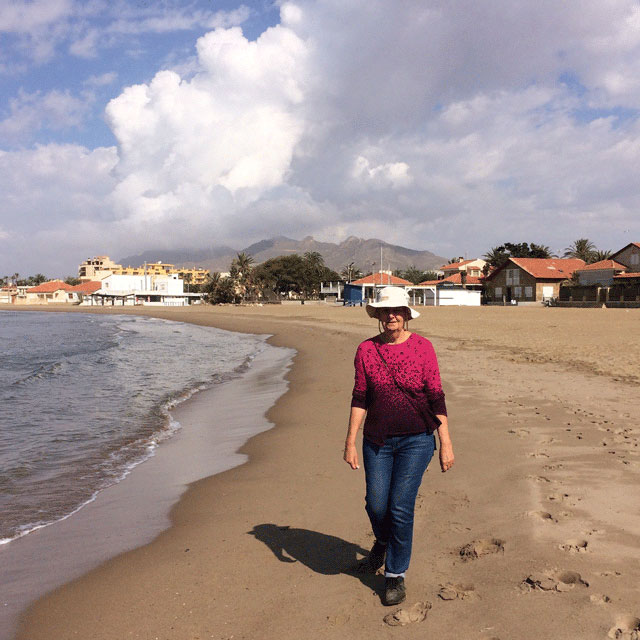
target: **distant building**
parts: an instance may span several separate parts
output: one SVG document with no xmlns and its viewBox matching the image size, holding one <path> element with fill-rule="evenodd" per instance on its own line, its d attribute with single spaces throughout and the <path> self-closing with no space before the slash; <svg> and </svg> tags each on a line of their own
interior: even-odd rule
<svg viewBox="0 0 640 640">
<path fill-rule="evenodd" d="M 100 281 L 100 288 L 91 293 L 87 298 L 86 304 L 105 306 L 141 305 L 162 306 L 184 306 L 202 301 L 202 294 L 184 292 L 184 283 L 177 274 L 161 275 L 149 274 L 144 275 L 130 275 L 112 274 Z"/>
<path fill-rule="evenodd" d="M 443 273 L 443 278 L 446 278 L 452 275 L 460 273 L 464 273 L 468 276 L 475 277 L 480 277 L 483 273 L 483 267 L 487 264 L 485 260 L 480 259 L 462 260 L 441 266 L 439 270 Z"/>
<path fill-rule="evenodd" d="M 79 265 L 78 272 L 78 277 L 82 280 L 90 281 L 95 280 L 100 280 L 114 272 L 115 269 L 121 269 L 122 266 L 114 262 L 107 256 L 98 256 L 88 259 Z"/>
<path fill-rule="evenodd" d="M 586 265 L 576 271 L 579 284 L 583 286 L 590 286 L 597 285 L 603 287 L 609 287 L 615 284 L 632 283 L 640 282 L 640 243 L 633 242 L 627 245 L 612 255 L 610 259 Z"/>
<path fill-rule="evenodd" d="M 78 272 L 80 280 L 101 280 L 110 275 L 126 275 L 135 276 L 154 275 L 177 275 L 188 284 L 199 285 L 206 283 L 209 274 L 209 270 L 197 267 L 189 268 L 179 268 L 170 263 L 156 262 L 151 262 L 138 267 L 125 267 L 110 260 L 109 256 L 98 256 L 88 259 L 79 266 Z"/>
<path fill-rule="evenodd" d="M 485 277 L 485 294 L 489 302 L 540 302 L 558 297 L 561 282 L 571 279 L 575 271 L 585 266 L 585 261 L 573 258 L 565 259 L 549 258 L 510 258 L 505 265 L 489 274 Z"/>
<path fill-rule="evenodd" d="M 373 300 L 376 296 L 376 290 L 388 286 L 397 286 L 405 288 L 413 286 L 413 283 L 405 279 L 392 275 L 391 271 L 380 271 L 353 281 L 350 284 L 352 295 L 355 288 L 360 288 L 361 292 L 362 301 Z"/>
</svg>

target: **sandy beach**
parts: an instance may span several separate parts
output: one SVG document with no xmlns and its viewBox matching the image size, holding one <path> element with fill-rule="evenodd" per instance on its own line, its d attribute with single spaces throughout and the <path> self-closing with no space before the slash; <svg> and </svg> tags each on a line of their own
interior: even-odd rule
<svg viewBox="0 0 640 640">
<path fill-rule="evenodd" d="M 252 438 L 241 450 L 249 462 L 193 483 L 170 512 L 170 526 L 146 545 L 117 556 L 35 602 L 22 616 L 17 637 L 24 640 L 77 638 L 204 639 L 392 638 L 551 639 L 639 638 L 640 619 L 640 507 L 635 493 L 640 474 L 640 397 L 640 313 L 636 310 L 517 308 L 425 308 L 411 328 L 432 340 L 440 361 L 457 461 L 453 470 L 443 475 L 434 461 L 424 478 L 416 510 L 414 553 L 407 579 L 406 611 L 427 611 L 426 619 L 398 628 L 383 621 L 395 609 L 381 606 L 382 576 L 355 576 L 350 567 L 373 543 L 364 509 L 364 476 L 341 461 L 353 376 L 352 360 L 356 345 L 377 330 L 362 308 L 307 306 L 211 307 L 99 310 L 104 313 L 139 313 L 237 331 L 272 335 L 271 344 L 296 349 L 288 390 L 266 414 L 275 427 Z M 130 519 L 123 512 L 121 526 L 126 528 Z"/>
</svg>

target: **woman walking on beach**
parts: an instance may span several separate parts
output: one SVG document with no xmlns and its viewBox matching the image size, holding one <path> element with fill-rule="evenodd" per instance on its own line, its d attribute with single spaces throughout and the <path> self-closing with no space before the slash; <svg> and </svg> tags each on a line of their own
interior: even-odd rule
<svg viewBox="0 0 640 640">
<path fill-rule="evenodd" d="M 377 318 L 382 329 L 380 334 L 361 343 L 355 355 L 355 377 L 348 430 L 344 451 L 344 459 L 353 470 L 360 467 L 356 445 L 356 434 L 364 422 L 363 455 L 366 483 L 366 509 L 376 539 L 372 549 L 360 566 L 361 570 L 375 572 L 385 564 L 385 584 L 384 605 L 396 605 L 406 598 L 404 576 L 409 566 L 412 544 L 415 501 L 422 478 L 435 450 L 435 431 L 440 441 L 439 459 L 442 471 L 450 470 L 455 460 L 449 434 L 445 401 L 435 351 L 428 340 L 408 330 L 408 321 L 420 315 L 409 306 L 408 293 L 397 287 L 385 287 L 379 291 L 376 302 L 366 305 L 369 317 Z"/>
</svg>

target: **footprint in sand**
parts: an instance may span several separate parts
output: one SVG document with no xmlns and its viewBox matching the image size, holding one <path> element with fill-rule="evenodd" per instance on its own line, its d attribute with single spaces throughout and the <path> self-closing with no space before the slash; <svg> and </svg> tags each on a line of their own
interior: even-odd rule
<svg viewBox="0 0 640 640">
<path fill-rule="evenodd" d="M 570 495 L 567 493 L 554 493 L 547 496 L 547 500 L 553 502 L 563 502 L 569 499 Z"/>
<path fill-rule="evenodd" d="M 552 483 L 553 481 L 543 476 L 528 475 L 527 478 L 534 481 L 534 482 L 543 483 Z"/>
<path fill-rule="evenodd" d="M 572 571 L 554 572 L 556 571 L 547 571 L 529 575 L 521 584 L 521 588 L 526 591 L 531 591 L 538 590 L 545 591 L 564 592 L 572 590 L 575 588 L 588 587 L 589 583 L 583 579 L 579 573 Z"/>
<path fill-rule="evenodd" d="M 563 544 L 559 545 L 559 548 L 565 551 L 577 553 L 580 552 L 586 552 L 588 545 L 588 541 L 583 539 L 573 539 L 567 541 Z"/>
<path fill-rule="evenodd" d="M 432 606 L 430 602 L 424 601 L 426 602 L 417 602 L 413 605 L 409 607 L 399 609 L 391 614 L 386 615 L 383 619 L 386 624 L 390 626 L 405 626 L 409 624 L 425 621 L 428 613 Z"/>
<path fill-rule="evenodd" d="M 523 438 L 528 437 L 530 433 L 529 430 L 522 428 L 518 428 L 520 429 L 510 429 L 506 432 L 513 435 L 517 435 L 519 438 Z"/>
<path fill-rule="evenodd" d="M 603 605 L 608 604 L 612 601 L 611 600 L 607 595 L 603 594 L 594 594 L 590 596 L 590 602 L 597 605 Z"/>
<path fill-rule="evenodd" d="M 550 523 L 556 523 L 557 519 L 553 517 L 551 513 L 544 511 L 535 510 L 537 511 L 530 511 L 526 513 L 527 516 L 542 520 L 542 521 Z"/>
<path fill-rule="evenodd" d="M 500 553 L 504 553 L 504 549 L 505 541 L 495 538 L 489 538 L 487 539 L 483 539 L 469 543 L 459 549 L 459 554 L 463 561 L 473 560 L 486 555 Z"/>
<path fill-rule="evenodd" d="M 447 584 L 442 585 L 438 593 L 438 597 L 443 600 L 448 601 L 457 599 L 464 600 L 476 600 L 479 596 L 475 591 L 475 587 L 472 585 L 445 583 Z"/>
<path fill-rule="evenodd" d="M 545 452 L 532 452 L 528 454 L 529 457 L 534 458 L 547 458 L 551 457 Z"/>
<path fill-rule="evenodd" d="M 548 464 L 543 466 L 543 469 L 547 471 L 554 471 L 561 470 L 565 467 L 564 466 L 561 462 L 557 464 Z"/>
<path fill-rule="evenodd" d="M 640 640 L 640 618 L 626 614 L 621 614 L 616 618 L 614 626 L 609 631 L 607 637 L 612 639 L 627 640 Z"/>
</svg>

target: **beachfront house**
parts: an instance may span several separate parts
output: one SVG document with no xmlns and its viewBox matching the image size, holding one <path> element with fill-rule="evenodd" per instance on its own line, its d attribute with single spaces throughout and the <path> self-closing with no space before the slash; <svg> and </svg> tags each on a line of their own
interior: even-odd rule
<svg viewBox="0 0 640 640">
<path fill-rule="evenodd" d="M 17 287 L 15 285 L 3 286 L 5 287 L 0 288 L 0 304 L 13 304 L 17 295 L 18 291 Z"/>
<path fill-rule="evenodd" d="M 184 306 L 202 301 L 202 294 L 184 292 L 184 282 L 177 274 L 161 275 L 120 275 L 112 274 L 101 280 L 99 289 L 87 296 L 87 304 L 103 306 L 143 305 L 156 306 Z"/>
<path fill-rule="evenodd" d="M 576 271 L 578 283 L 568 287 L 563 287 L 560 294 L 560 299 L 565 303 L 591 306 L 603 304 L 615 306 L 636 306 L 632 303 L 640 303 L 640 243 L 629 243 L 609 259 L 586 265 Z"/>
<path fill-rule="evenodd" d="M 363 277 L 350 283 L 345 288 L 345 298 L 348 290 L 351 303 L 361 302 L 367 302 L 375 300 L 377 290 L 389 286 L 398 286 L 404 288 L 411 287 L 412 283 L 405 279 L 392 275 L 391 271 L 381 271 Z"/>
<path fill-rule="evenodd" d="M 26 288 L 23 293 L 18 293 L 15 298 L 15 304 L 33 304 L 42 305 L 60 303 L 67 303 L 73 300 L 73 294 L 70 293 L 72 286 L 60 280 L 51 280 L 36 286 Z"/>
<path fill-rule="evenodd" d="M 423 304 L 429 306 L 480 306 L 483 284 L 483 279 L 479 276 L 467 275 L 467 270 L 458 270 L 441 279 L 425 281 L 413 286 L 410 295 L 417 299 L 416 304 Z"/>
<path fill-rule="evenodd" d="M 459 260 L 440 267 L 439 272 L 442 272 L 444 280 L 453 275 L 460 274 L 476 278 L 482 276 L 484 266 L 488 263 L 481 259 L 475 259 L 465 260 L 461 258 Z"/>
<path fill-rule="evenodd" d="M 579 259 L 571 258 L 566 259 L 550 258 L 510 258 L 506 264 L 486 276 L 484 280 L 485 284 L 485 295 L 488 303 L 533 303 L 546 301 L 559 296 L 560 285 L 563 281 L 571 279 L 575 271 L 585 266 L 585 262 Z"/>
</svg>

